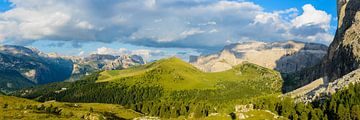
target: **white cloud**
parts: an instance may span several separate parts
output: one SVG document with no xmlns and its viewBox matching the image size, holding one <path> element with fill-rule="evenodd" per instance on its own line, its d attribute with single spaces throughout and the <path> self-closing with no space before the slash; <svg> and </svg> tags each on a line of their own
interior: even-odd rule
<svg viewBox="0 0 360 120">
<path fill-rule="evenodd" d="M 80 22 L 79 22 L 75 25 L 78 27 L 82 29 L 86 29 L 90 30 L 94 28 L 94 26 L 88 22 L 86 21 L 82 21 Z"/>
<path fill-rule="evenodd" d="M 291 39 L 305 41 L 328 41 L 332 38 L 329 32 L 330 26 L 331 16 L 324 11 L 318 10 L 311 5 L 304 5 L 304 13 L 300 13 L 297 9 L 293 8 L 287 9 L 281 11 L 265 12 L 261 6 L 251 2 L 219 0 L 221 1 L 198 0 L 194 1 L 182 0 L 126 0 L 102 2 L 97 0 L 78 0 L 74 1 L 62 0 L 10 0 L 16 7 L 6 12 L 0 13 L 0 40 L 19 42 L 24 41 L 43 40 L 68 41 L 78 43 L 93 41 L 106 43 L 119 42 L 137 45 L 155 47 L 175 47 L 186 48 L 207 49 L 220 48 L 227 44 L 227 40 L 235 41 L 254 40 L 262 41 L 287 40 Z"/>
<path fill-rule="evenodd" d="M 83 56 L 85 53 L 85 51 L 80 51 L 78 55 L 81 56 Z"/>
<path fill-rule="evenodd" d="M 313 42 L 317 40 L 329 43 L 330 42 L 332 41 L 334 36 L 330 34 L 324 33 L 318 33 L 312 36 L 307 36 L 307 40 L 308 38 L 310 42 Z"/>
<path fill-rule="evenodd" d="M 199 34 L 206 32 L 204 31 L 203 31 L 198 28 L 192 28 L 188 30 L 182 32 L 181 35 L 184 39 L 185 38 L 188 36 Z"/>
<path fill-rule="evenodd" d="M 148 60 L 153 57 L 155 57 L 164 56 L 164 52 L 160 50 L 155 50 L 143 49 L 133 50 L 129 50 L 125 48 L 113 49 L 114 48 L 103 47 L 99 47 L 101 48 L 97 48 L 97 50 L 89 53 L 92 54 L 101 54 L 118 55 L 138 55 L 143 57 L 143 59 Z M 83 56 L 83 53 L 82 54 Z"/>
<path fill-rule="evenodd" d="M 120 54 L 120 51 L 115 50 L 111 48 L 103 47 L 100 48 L 99 47 L 95 53 L 98 54 L 112 54 L 110 55 Z"/>
<path fill-rule="evenodd" d="M 303 6 L 303 11 L 305 12 L 301 15 L 297 17 L 293 20 L 292 21 L 293 25 L 296 27 L 308 26 L 315 25 L 319 25 L 322 27 L 320 28 L 326 29 L 326 30 L 330 28 L 331 16 L 331 15 L 326 13 L 325 11 L 317 10 L 311 4 L 307 4 Z"/>
<path fill-rule="evenodd" d="M 156 0 L 144 0 L 145 6 L 146 6 L 150 8 L 154 8 L 156 4 Z"/>
</svg>

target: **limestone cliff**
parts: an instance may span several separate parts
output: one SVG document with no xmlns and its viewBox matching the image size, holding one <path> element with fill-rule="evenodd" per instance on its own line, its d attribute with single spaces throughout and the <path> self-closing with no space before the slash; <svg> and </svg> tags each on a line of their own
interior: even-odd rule
<svg viewBox="0 0 360 120">
<path fill-rule="evenodd" d="M 287 41 L 285 42 L 274 42 L 270 43 L 260 42 L 250 42 L 233 44 L 226 46 L 223 50 L 218 53 L 205 56 L 191 57 L 190 63 L 202 70 L 208 72 L 217 72 L 226 70 L 230 69 L 234 66 L 239 64 L 245 61 L 253 63 L 268 68 L 277 70 L 283 73 L 290 73 L 298 71 L 310 66 L 313 66 L 320 63 L 325 55 L 326 54 L 327 46 L 319 44 L 298 42 L 296 41 Z"/>
<path fill-rule="evenodd" d="M 343 76 L 344 75 L 360 67 L 360 22 L 360 0 L 338 0 L 338 15 L 339 19 L 337 32 L 333 41 L 329 47 L 328 53 L 325 60 L 323 64 L 325 70 L 324 73 L 324 79 L 327 81 L 332 81 Z"/>
</svg>

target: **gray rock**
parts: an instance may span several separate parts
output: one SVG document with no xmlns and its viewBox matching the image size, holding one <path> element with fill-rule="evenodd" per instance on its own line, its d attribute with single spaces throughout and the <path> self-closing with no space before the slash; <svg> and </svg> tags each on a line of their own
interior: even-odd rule
<svg viewBox="0 0 360 120">
<path fill-rule="evenodd" d="M 191 56 L 190 62 L 195 66 L 200 69 L 207 72 L 213 72 L 224 71 L 230 69 L 234 66 L 239 64 L 245 61 L 253 63 L 268 68 L 277 70 L 283 73 L 291 73 L 302 70 L 307 67 L 315 65 L 320 63 L 325 55 L 326 54 L 327 46 L 319 44 L 307 43 L 300 42 L 294 41 L 288 41 L 284 42 L 275 42 L 271 43 L 257 42 L 249 42 L 234 44 L 229 45 L 224 47 L 224 49 L 218 53 L 204 56 Z"/>
</svg>

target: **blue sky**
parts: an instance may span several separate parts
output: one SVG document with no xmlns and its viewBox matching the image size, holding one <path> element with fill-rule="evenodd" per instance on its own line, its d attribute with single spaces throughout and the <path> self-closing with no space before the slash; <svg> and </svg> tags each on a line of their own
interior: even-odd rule
<svg viewBox="0 0 360 120">
<path fill-rule="evenodd" d="M 94 53 L 105 54 L 138 54 L 150 59 L 157 59 L 172 56 L 178 56 L 185 59 L 190 55 L 204 54 L 220 50 L 224 46 L 233 43 L 249 41 L 257 41 L 268 42 L 294 40 L 327 44 L 331 42 L 336 29 L 336 1 L 322 0 L 193 0 L 129 0 L 105 2 L 97 0 L 79 0 L 75 1 L 67 0 L 0 0 L 0 44 L 7 44 L 24 45 L 37 48 L 46 52 L 55 52 L 62 55 L 78 55 L 83 56 Z"/>
<path fill-rule="evenodd" d="M 11 9 L 11 2 L 10 2 L 6 0 L 0 0 L 0 12 L 3 12 L 8 10 Z"/>
</svg>

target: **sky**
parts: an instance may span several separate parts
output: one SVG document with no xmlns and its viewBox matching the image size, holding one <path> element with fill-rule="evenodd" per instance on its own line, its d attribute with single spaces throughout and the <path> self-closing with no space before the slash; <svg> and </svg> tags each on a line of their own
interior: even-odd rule
<svg viewBox="0 0 360 120">
<path fill-rule="evenodd" d="M 164 57 L 177 56 L 186 60 L 191 55 L 207 54 L 221 50 L 225 45 L 249 41 L 271 42 L 293 40 L 320 43 L 328 45 L 332 41 L 337 25 L 336 0 L 320 0 L 75 0 L 0 0 L 0 44 L 22 45 L 36 48 L 47 53 L 57 53 L 62 55 L 85 56 L 91 54 L 112 54 L 116 55 L 127 54 L 134 54 L 143 56 L 147 60 L 159 59 Z"/>
</svg>

